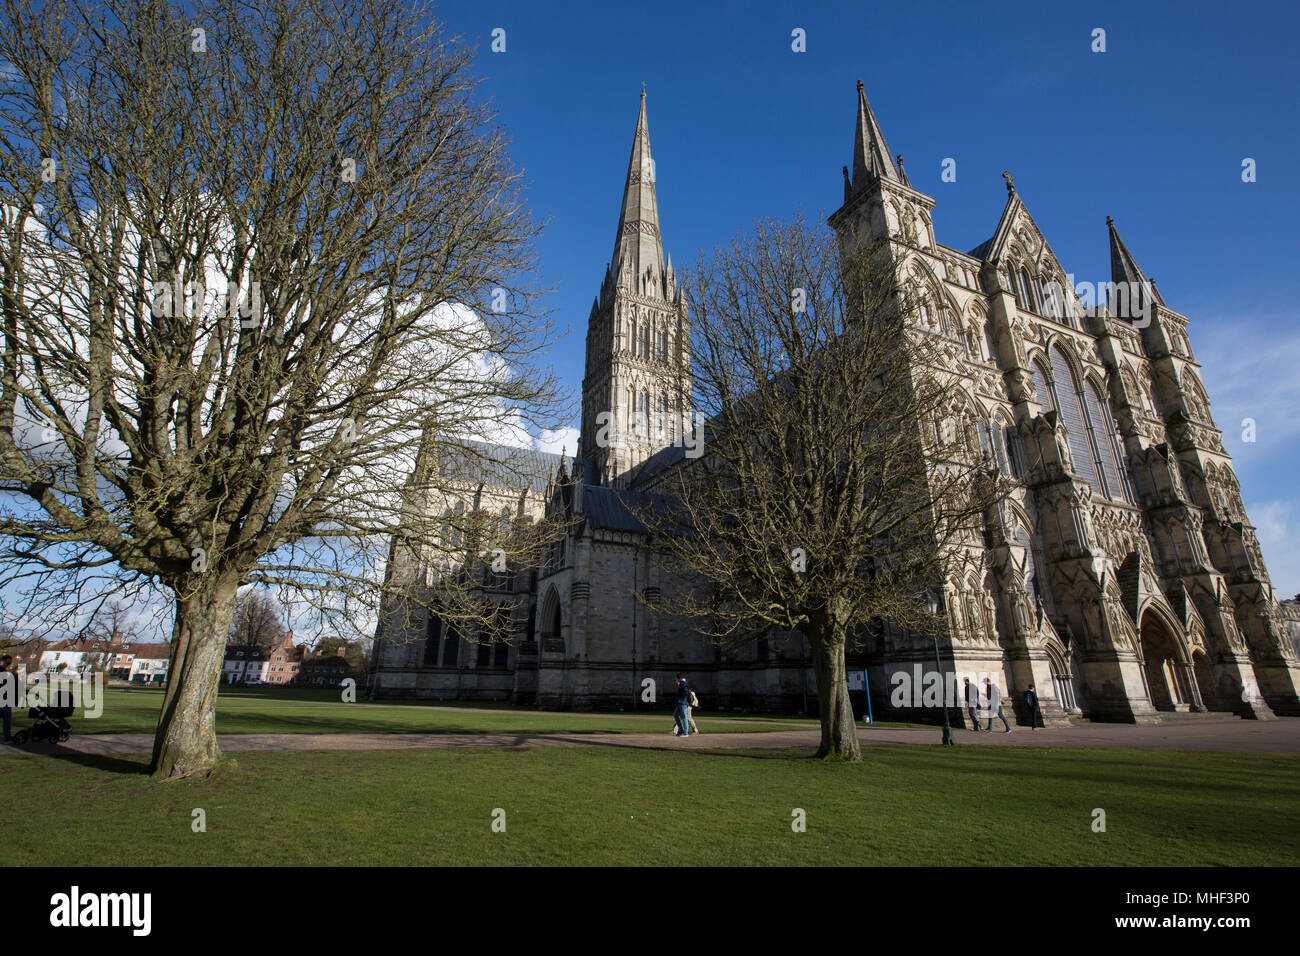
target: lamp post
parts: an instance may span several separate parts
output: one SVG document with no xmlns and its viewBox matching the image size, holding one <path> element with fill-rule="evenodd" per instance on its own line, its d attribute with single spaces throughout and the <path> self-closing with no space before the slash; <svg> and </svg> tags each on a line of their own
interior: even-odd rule
<svg viewBox="0 0 1300 956">
<path fill-rule="evenodd" d="M 940 657 L 938 639 L 938 631 L 937 626 L 933 632 L 933 636 L 936 664 L 941 682 L 941 707 L 943 715 L 943 730 L 942 745 L 952 747 L 955 743 L 949 719 L 948 704 L 946 697 L 947 684 L 944 678 Z M 927 598 L 931 615 L 937 617 L 941 610 L 941 603 L 935 589 L 928 589 Z"/>
</svg>

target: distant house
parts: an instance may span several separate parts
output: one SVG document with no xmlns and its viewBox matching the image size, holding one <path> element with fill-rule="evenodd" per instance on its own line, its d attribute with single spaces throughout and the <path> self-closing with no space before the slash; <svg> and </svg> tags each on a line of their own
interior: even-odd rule
<svg viewBox="0 0 1300 956">
<path fill-rule="evenodd" d="M 132 665 L 136 655 L 136 644 L 127 644 L 118 649 L 110 650 L 107 666 L 108 677 L 125 680 L 129 679 Z"/>
<path fill-rule="evenodd" d="M 227 647 L 223 667 L 223 680 L 230 685 L 239 685 L 263 681 L 267 665 L 267 652 L 263 648 L 253 645 L 231 645 Z"/>
<path fill-rule="evenodd" d="M 44 647 L 40 652 L 36 669 L 48 675 L 84 675 L 96 670 L 104 670 L 110 678 L 128 680 L 143 670 L 135 667 L 135 661 L 142 656 L 149 660 L 166 659 L 169 655 L 169 645 L 162 643 L 126 643 L 115 631 L 112 636 L 103 638 L 80 637 L 66 640 Z M 143 668 L 153 675 L 157 670 L 156 665 L 148 665 Z M 165 676 L 165 667 L 161 670 Z"/>
<path fill-rule="evenodd" d="M 39 670 L 48 675 L 58 675 L 70 677 L 74 675 L 80 675 L 94 668 L 104 652 L 95 642 L 80 638 L 66 640 L 53 644 L 41 653 L 39 661 Z"/>
<path fill-rule="evenodd" d="M 134 662 L 141 653 L 141 649 L 154 649 L 160 646 L 167 648 L 168 644 L 143 643 L 130 643 L 109 649 L 106 669 L 109 677 L 130 681 Z"/>
<path fill-rule="evenodd" d="M 335 655 L 310 655 L 303 662 L 296 682 L 299 686 L 310 687 L 337 687 L 345 678 L 358 676 L 355 670 L 346 659 L 346 647 L 339 647 Z"/>
<path fill-rule="evenodd" d="M 293 645 L 293 630 L 286 632 L 280 644 L 272 650 L 267 659 L 265 674 L 262 679 L 263 683 L 278 685 L 286 685 L 297 677 L 305 656 L 305 648 Z"/>
<path fill-rule="evenodd" d="M 128 677 L 132 683 L 152 684 L 166 682 L 169 667 L 170 645 L 163 643 L 141 643 L 134 646 L 134 655 L 131 662 Z"/>
</svg>

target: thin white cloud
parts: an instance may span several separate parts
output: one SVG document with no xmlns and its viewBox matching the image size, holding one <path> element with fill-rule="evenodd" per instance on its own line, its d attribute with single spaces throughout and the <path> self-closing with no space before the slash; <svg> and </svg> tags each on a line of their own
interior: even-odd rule
<svg viewBox="0 0 1300 956">
<path fill-rule="evenodd" d="M 576 454 L 580 434 L 578 429 L 570 427 L 565 427 L 555 430 L 543 430 L 535 440 L 534 447 L 540 451 L 558 454 L 566 452 L 570 455 Z"/>
<path fill-rule="evenodd" d="M 1282 323 L 1229 321 L 1225 320 L 1199 330 L 1193 342 L 1217 424 L 1223 430 L 1225 446 L 1235 458 L 1248 452 L 1252 459 L 1293 452 L 1300 437 L 1300 333 L 1279 333 L 1275 331 Z M 1255 426 L 1254 443 L 1250 445 L 1242 439 L 1245 419 L 1253 420 Z"/>
<path fill-rule="evenodd" d="M 1296 515 L 1300 512 L 1300 508 L 1295 501 L 1277 500 L 1247 504 L 1247 512 L 1254 524 L 1271 580 L 1279 598 L 1290 598 L 1300 593 L 1300 550 L 1296 545 Z"/>
</svg>

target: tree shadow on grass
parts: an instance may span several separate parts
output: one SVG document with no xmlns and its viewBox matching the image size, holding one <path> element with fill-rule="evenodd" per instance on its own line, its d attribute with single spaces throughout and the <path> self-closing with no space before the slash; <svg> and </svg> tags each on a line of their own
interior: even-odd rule
<svg viewBox="0 0 1300 956">
<path fill-rule="evenodd" d="M 815 758 L 815 753 L 802 748 L 744 749 L 717 748 L 701 749 L 686 748 L 673 743 L 670 735 L 664 735 L 667 739 L 662 743 L 634 739 L 622 740 L 596 740 L 584 741 L 580 747 L 601 747 L 659 752 L 686 753 L 710 757 L 737 757 L 766 760 L 772 759 L 797 760 Z M 563 731 L 559 734 L 533 733 L 517 735 L 511 746 L 517 747 L 553 741 L 561 745 L 573 743 L 566 739 L 580 732 Z"/>
<path fill-rule="evenodd" d="M 40 756 L 79 765 L 109 773 L 129 775 L 147 775 L 149 771 L 148 754 L 128 755 L 104 754 L 71 750 L 61 747 L 48 745 L 40 749 L 25 747 L 23 751 L 35 756 Z"/>
<path fill-rule="evenodd" d="M 473 723 L 426 726 L 418 722 L 400 723 L 381 717 L 369 719 L 359 714 L 355 719 L 342 720 L 335 716 L 324 718 L 318 716 L 278 713 L 274 714 L 236 714 L 217 717 L 217 735 L 268 734 L 361 734 L 394 735 L 454 735 L 536 733 L 569 734 L 618 734 L 632 732 L 622 728 L 555 728 L 524 732 L 508 726 L 477 726 Z"/>
</svg>

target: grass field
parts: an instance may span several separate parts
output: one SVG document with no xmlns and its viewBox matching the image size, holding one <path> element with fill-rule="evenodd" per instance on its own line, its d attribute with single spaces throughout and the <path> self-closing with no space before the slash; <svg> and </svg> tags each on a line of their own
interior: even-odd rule
<svg viewBox="0 0 1300 956">
<path fill-rule="evenodd" d="M 260 733 L 372 733 L 617 732 L 626 733 L 669 732 L 673 720 L 667 710 L 652 715 L 614 714 L 574 714 L 524 710 L 495 713 L 480 707 L 464 707 L 460 704 L 439 707 L 420 702 L 342 703 L 338 691 L 322 690 L 239 689 L 222 691 L 217 703 L 217 732 L 223 734 Z M 72 719 L 76 734 L 154 733 L 162 700 L 161 689 L 109 688 L 104 692 L 103 713 L 92 720 L 79 711 Z M 697 712 L 695 718 L 702 728 L 742 732 L 816 726 L 814 719 Z M 26 726 L 26 714 L 15 717 L 15 727 Z"/>
<path fill-rule="evenodd" d="M 321 864 L 326 865 L 554 864 L 985 865 L 1294 865 L 1300 861 L 1300 760 L 1292 756 L 1115 750 L 955 748 L 885 745 L 868 747 L 861 766 L 825 765 L 799 752 L 650 751 L 608 747 L 467 751 L 242 753 L 209 780 L 160 785 L 139 774 L 146 759 L 81 755 L 6 757 L 0 770 L 7 861 L 19 865 Z M 191 832 L 193 809 L 206 811 L 207 832 Z M 792 832 L 793 809 L 807 811 L 807 832 Z M 491 831 L 493 809 L 505 809 L 506 833 Z M 1106 833 L 1092 831 L 1094 807 L 1106 811 Z"/>
</svg>

